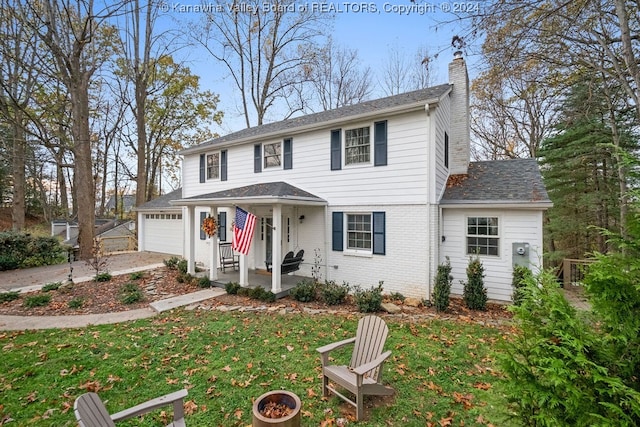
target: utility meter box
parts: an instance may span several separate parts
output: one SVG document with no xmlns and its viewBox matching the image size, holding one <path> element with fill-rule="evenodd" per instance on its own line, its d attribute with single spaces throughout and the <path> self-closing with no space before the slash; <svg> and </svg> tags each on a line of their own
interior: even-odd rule
<svg viewBox="0 0 640 427">
<path fill-rule="evenodd" d="M 530 263 L 529 255 L 530 247 L 529 243 L 523 242 L 512 242 L 512 262 L 513 266 L 520 266 L 529 267 Z"/>
</svg>

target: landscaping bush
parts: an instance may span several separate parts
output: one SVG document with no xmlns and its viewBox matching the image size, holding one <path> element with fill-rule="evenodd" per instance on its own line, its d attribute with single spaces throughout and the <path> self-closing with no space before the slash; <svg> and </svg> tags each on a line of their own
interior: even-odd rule
<svg viewBox="0 0 640 427">
<path fill-rule="evenodd" d="M 129 282 L 122 285 L 119 290 L 120 300 L 123 304 L 133 304 L 144 300 L 144 294 L 138 284 L 131 282 Z"/>
<path fill-rule="evenodd" d="M 72 299 L 68 302 L 68 307 L 72 309 L 78 309 L 82 307 L 84 303 L 84 300 L 81 298 L 77 297 Z"/>
<path fill-rule="evenodd" d="M 176 256 L 172 256 L 167 260 L 163 260 L 163 262 L 168 269 L 173 270 L 177 270 L 178 263 L 179 263 L 181 258 L 180 258 Z"/>
<path fill-rule="evenodd" d="M 521 421 L 521 425 L 534 426 L 581 426 L 602 425 L 635 426 L 640 424 L 640 396 L 637 379 L 638 366 L 632 367 L 619 355 L 626 353 L 637 358 L 637 349 L 628 351 L 628 340 L 619 340 L 619 328 L 609 331 L 598 320 L 579 314 L 563 296 L 554 275 L 549 272 L 544 272 L 535 277 L 524 278 L 525 286 L 521 287 L 520 305 L 509 307 L 514 314 L 514 323 L 518 332 L 503 344 L 504 350 L 499 359 L 505 378 L 504 389 L 512 410 Z M 635 344 L 639 341 L 636 329 Z M 617 312 L 619 300 L 613 308 Z"/>
<path fill-rule="evenodd" d="M 0 271 L 10 270 L 25 267 L 34 267 L 44 265 L 49 265 L 62 262 L 65 258 L 65 251 L 58 240 L 56 238 L 47 236 L 39 236 L 35 237 L 28 234 L 11 231 L 0 232 L 0 246 L 2 250 L 0 257 Z"/>
<path fill-rule="evenodd" d="M 240 284 L 236 282 L 227 282 L 229 283 L 225 284 L 225 290 L 228 294 L 233 295 L 237 294 L 239 289 L 241 288 Z"/>
<path fill-rule="evenodd" d="M 106 272 L 103 272 L 95 275 L 93 280 L 96 282 L 107 282 L 111 280 L 112 279 L 112 275 L 110 273 Z"/>
<path fill-rule="evenodd" d="M 129 279 L 135 281 L 135 280 L 139 280 L 143 278 L 145 274 L 143 271 L 137 271 L 139 272 L 134 272 L 129 275 Z"/>
<path fill-rule="evenodd" d="M 302 302 L 310 302 L 316 300 L 316 284 L 313 282 L 304 280 L 298 283 L 292 290 L 291 288 L 290 295 L 296 300 Z"/>
<path fill-rule="evenodd" d="M 404 302 L 406 298 L 405 297 L 402 293 L 397 292 L 393 292 L 388 295 L 388 299 L 392 301 L 397 301 Z"/>
<path fill-rule="evenodd" d="M 467 308 L 474 310 L 486 310 L 487 297 L 487 293 L 484 287 L 484 268 L 478 256 L 470 258 L 468 267 L 467 268 L 467 281 L 464 285 L 463 294 L 463 299 Z"/>
<path fill-rule="evenodd" d="M 8 292 L 0 292 L 0 303 L 5 302 L 9 302 L 18 299 L 20 294 L 18 291 L 12 291 Z"/>
<path fill-rule="evenodd" d="M 367 290 L 363 290 L 357 287 L 354 293 L 354 300 L 360 313 L 370 313 L 379 311 L 381 307 L 382 302 L 383 282 L 381 281 L 378 285 Z"/>
<path fill-rule="evenodd" d="M 276 298 L 274 293 L 266 290 L 259 286 L 254 288 L 250 288 L 248 295 L 250 298 L 259 300 L 267 302 L 273 302 Z"/>
<path fill-rule="evenodd" d="M 202 288 L 210 288 L 212 285 L 212 283 L 209 277 L 203 276 L 205 277 L 200 277 L 198 280 L 198 286 Z"/>
<path fill-rule="evenodd" d="M 450 293 L 452 282 L 451 272 L 452 268 L 449 259 L 447 258 L 445 263 L 438 266 L 437 271 L 432 300 L 433 298 L 433 304 L 437 311 L 440 312 L 446 311 L 450 302 Z"/>
<path fill-rule="evenodd" d="M 188 268 L 188 261 L 184 259 L 181 259 L 177 264 L 177 268 L 179 272 L 183 274 L 187 274 Z"/>
<path fill-rule="evenodd" d="M 250 295 L 251 289 L 249 288 L 243 287 L 239 287 L 237 291 L 237 295 L 242 296 L 249 297 Z"/>
<path fill-rule="evenodd" d="M 321 286 L 320 290 L 320 294 L 322 299 L 326 304 L 331 305 L 335 305 L 342 304 L 345 300 L 349 293 L 350 287 L 345 281 L 342 285 L 338 285 L 335 281 L 326 281 L 324 285 Z"/>
<path fill-rule="evenodd" d="M 52 283 L 48 283 L 43 286 L 42 289 L 43 292 L 48 292 L 52 291 L 57 290 L 62 286 L 63 286 L 62 282 L 54 282 Z"/>
<path fill-rule="evenodd" d="M 38 294 L 25 297 L 23 304 L 25 307 L 30 308 L 42 306 L 45 306 L 49 304 L 51 300 L 51 294 Z"/>
<path fill-rule="evenodd" d="M 524 297 L 522 288 L 524 288 L 533 275 L 530 269 L 526 267 L 522 266 L 514 266 L 512 276 L 512 283 L 513 291 L 512 298 L 514 305 L 520 305 L 522 300 Z"/>
</svg>

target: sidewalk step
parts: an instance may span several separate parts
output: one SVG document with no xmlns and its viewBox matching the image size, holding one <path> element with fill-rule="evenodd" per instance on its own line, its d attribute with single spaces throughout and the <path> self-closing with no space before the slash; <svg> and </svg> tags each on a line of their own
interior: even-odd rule
<svg viewBox="0 0 640 427">
<path fill-rule="evenodd" d="M 151 308 L 160 313 L 166 311 L 179 307 L 202 301 L 222 295 L 226 293 L 225 289 L 215 288 L 210 288 L 188 294 L 178 296 L 157 301 L 150 304 Z"/>
</svg>

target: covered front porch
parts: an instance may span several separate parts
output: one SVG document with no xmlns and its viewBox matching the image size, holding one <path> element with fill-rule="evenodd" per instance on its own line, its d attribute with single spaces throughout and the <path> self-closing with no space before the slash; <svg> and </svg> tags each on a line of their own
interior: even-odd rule
<svg viewBox="0 0 640 427">
<path fill-rule="evenodd" d="M 188 272 L 194 274 L 197 262 L 208 270 L 208 277 L 215 284 L 222 285 L 234 281 L 243 287 L 264 287 L 280 297 L 286 295 L 305 275 L 309 277 L 316 250 L 318 259 L 326 260 L 327 240 L 326 217 L 327 201 L 284 182 L 256 184 L 172 201 L 173 205 L 182 206 L 185 241 L 183 257 L 188 261 Z M 218 258 L 223 244 L 230 245 L 235 228 L 233 219 L 239 207 L 255 217 L 255 227 L 247 254 L 235 252 L 238 259 L 233 268 L 220 269 L 222 261 Z M 220 220 L 219 211 L 227 218 L 226 228 L 221 229 L 218 222 L 218 233 L 206 238 L 202 236 L 201 223 L 206 215 Z M 286 253 L 304 252 L 304 260 L 297 264 L 295 273 L 291 274 L 285 269 L 280 268 Z M 273 259 L 273 268 L 269 275 L 263 269 Z M 326 266 L 316 266 L 324 270 Z"/>
</svg>

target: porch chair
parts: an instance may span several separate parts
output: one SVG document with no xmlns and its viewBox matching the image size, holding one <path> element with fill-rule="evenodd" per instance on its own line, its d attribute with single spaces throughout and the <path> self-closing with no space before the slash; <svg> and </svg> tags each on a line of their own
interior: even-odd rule
<svg viewBox="0 0 640 427">
<path fill-rule="evenodd" d="M 83 394 L 76 399 L 74 405 L 74 409 L 75 415 L 80 427 L 115 427 L 115 422 L 121 421 L 145 414 L 161 407 L 173 405 L 173 422 L 166 427 L 185 427 L 183 399 L 188 395 L 186 388 L 178 391 L 153 399 L 141 404 L 111 415 L 107 412 L 106 408 L 98 395 L 92 392 Z"/>
<path fill-rule="evenodd" d="M 231 243 L 219 243 L 219 253 L 220 263 L 223 273 L 227 269 L 225 268 L 232 267 L 234 271 L 239 270 L 239 255 L 235 254 L 233 249 Z"/>
<path fill-rule="evenodd" d="M 385 360 L 391 355 L 391 351 L 382 352 L 388 333 L 388 327 L 381 317 L 370 315 L 360 319 L 355 337 L 344 340 L 320 347 L 316 350 L 321 354 L 323 378 L 322 382 L 323 396 L 327 397 L 330 391 L 356 408 L 356 419 L 361 420 L 364 410 L 363 399 L 365 395 L 377 395 L 388 396 L 393 394 L 394 390 L 390 387 L 382 385 L 381 379 L 382 373 L 382 366 Z M 350 365 L 329 365 L 329 353 L 348 344 L 354 344 Z M 352 393 L 355 399 L 350 399 L 336 390 L 329 382 L 329 380 Z"/>
</svg>

